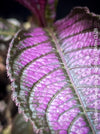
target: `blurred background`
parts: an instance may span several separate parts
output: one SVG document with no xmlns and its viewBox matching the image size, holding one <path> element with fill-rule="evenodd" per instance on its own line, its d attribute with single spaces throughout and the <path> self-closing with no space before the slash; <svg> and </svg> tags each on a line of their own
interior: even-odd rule
<svg viewBox="0 0 100 134">
<path fill-rule="evenodd" d="M 6 66 L 5 68 L 6 62 L 6 57 L 9 45 L 10 40 L 11 42 L 11 37 L 0 37 L 1 38 L 0 43 L 0 134 L 33 134 L 32 129 L 32 127 L 30 123 L 26 123 L 21 115 L 18 114 L 18 110 L 14 103 L 11 99 L 11 89 L 10 82 L 7 76 L 6 71 Z M 21 22 L 26 22 L 31 15 L 30 11 L 23 6 L 21 5 L 17 2 L 13 0 L 0 0 L 0 18 L 6 19 L 11 18 L 15 18 Z M 93 12 L 97 14 L 100 14 L 100 6 L 99 1 L 95 0 L 94 1 L 84 0 L 59 0 L 57 8 L 57 15 L 56 20 L 60 19 L 66 16 L 70 11 L 73 7 L 78 6 L 86 6 L 91 10 L 89 11 Z M 0 26 L 4 25 L 4 20 L 0 20 L 2 23 L 0 21 Z M 12 25 L 12 28 L 15 33 L 16 32 L 18 28 L 18 24 L 14 30 Z M 8 24 L 8 28 L 10 25 L 12 24 Z M 5 38 L 7 39 L 4 39 Z"/>
</svg>

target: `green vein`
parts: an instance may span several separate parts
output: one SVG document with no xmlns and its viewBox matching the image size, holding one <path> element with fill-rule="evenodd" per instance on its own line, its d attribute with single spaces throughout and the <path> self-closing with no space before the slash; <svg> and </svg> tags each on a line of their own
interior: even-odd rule
<svg viewBox="0 0 100 134">
<path fill-rule="evenodd" d="M 88 20 L 86 19 L 90 20 L 90 18 L 88 16 L 87 19 L 85 14 L 84 16 L 80 17 L 82 18 L 77 18 L 79 19 L 75 21 L 71 24 L 67 26 L 62 29 L 60 29 L 61 31 L 59 32 L 61 32 L 66 29 L 70 27 L 72 27 L 72 25 L 77 23 L 78 22 L 85 20 Z M 75 15 L 71 15 L 69 18 L 69 19 L 73 17 Z M 61 24 L 60 22 L 60 26 L 64 23 Z M 92 17 L 91 15 L 90 17 Z M 82 13 L 83 15 L 83 12 Z M 58 26 L 58 25 L 57 24 L 57 26 Z"/>
<path fill-rule="evenodd" d="M 70 101 L 74 100 L 78 100 L 78 98 L 75 98 L 75 94 L 71 93 L 68 94 L 72 94 L 74 97 L 71 98 L 63 103 L 59 105 L 59 107 L 64 104 L 69 102 Z M 67 93 L 66 95 L 68 95 Z"/>
<path fill-rule="evenodd" d="M 11 62 L 10 63 L 12 68 L 14 61 L 18 58 L 17 57 L 22 54 L 25 50 L 36 47 L 36 46 L 41 45 L 43 44 L 40 43 L 38 44 L 24 48 L 25 49 L 18 50 L 14 56 L 13 55 L 13 49 L 15 48 L 12 48 L 12 52 L 11 50 L 10 55 L 11 55 L 14 57 L 11 57 Z M 46 43 L 50 40 L 46 41 L 45 41 L 41 43 Z M 14 69 L 12 69 L 12 70 L 13 70 Z"/>
<path fill-rule="evenodd" d="M 60 41 L 62 41 L 69 38 L 74 36 L 74 37 L 80 34 L 86 33 L 89 32 L 93 32 L 93 28 L 89 28 L 84 30 L 83 30 L 79 32 L 68 36 L 61 39 Z"/>
<path fill-rule="evenodd" d="M 84 115 L 85 114 L 83 113 L 79 113 L 73 120 L 71 123 L 71 124 L 68 128 L 67 130 L 68 134 L 70 134 L 71 130 L 72 127 L 75 122 L 79 117 Z M 85 117 L 86 116 L 84 116 L 84 117 Z M 86 125 L 85 124 L 85 126 L 86 126 Z"/>
<path fill-rule="evenodd" d="M 48 53 L 47 53 L 36 58 L 31 61 L 27 64 L 20 70 L 19 79 L 16 80 L 20 81 L 16 83 L 16 84 L 20 82 L 21 80 L 21 78 L 25 69 L 30 65 L 37 60 L 46 56 L 55 52 L 52 51 Z M 20 87 L 19 85 L 17 89 L 19 89 L 17 94 L 19 95 L 20 91 Z M 14 74 L 13 73 L 13 75 L 14 75 Z M 15 75 L 15 77 L 16 77 L 16 76 Z"/>
<path fill-rule="evenodd" d="M 50 36 L 51 34 L 51 37 L 53 40 L 55 44 L 56 48 L 58 51 L 59 55 L 61 58 L 61 62 L 65 63 L 64 64 L 63 67 L 64 65 L 65 71 L 66 73 L 65 74 L 67 73 L 69 77 L 67 77 L 68 80 L 69 78 L 72 84 L 73 89 L 75 90 L 76 94 L 78 97 L 79 101 L 82 106 L 82 108 L 84 112 L 86 117 L 89 124 L 89 126 L 93 132 L 94 134 L 95 132 L 95 131 L 92 125 L 91 124 L 90 120 L 85 110 L 86 110 L 80 96 L 76 88 L 77 88 L 75 85 L 71 75 L 70 74 L 69 69 L 66 63 L 66 61 L 60 47 L 60 43 L 59 45 L 60 42 L 55 35 L 53 30 L 52 29 L 48 29 L 47 31 Z M 86 32 L 94 29 L 86 29 L 81 31 L 81 32 L 85 33 Z M 77 35 L 81 33 L 79 32 L 80 33 L 72 34 L 75 35 Z M 70 37 L 69 35 L 67 38 L 71 37 L 72 35 Z"/>
<path fill-rule="evenodd" d="M 69 53 L 80 51 L 86 50 L 89 49 L 94 49 L 96 47 L 94 46 L 85 46 L 87 47 L 76 48 L 78 49 L 73 49 L 64 53 L 64 55 L 68 54 Z"/>
<path fill-rule="evenodd" d="M 34 86 L 32 86 L 27 98 L 27 104 L 29 111 L 31 111 L 30 108 L 29 99 L 31 95 L 31 93 L 33 90 L 32 89 L 45 78 L 49 75 L 56 71 L 57 70 L 61 69 L 61 67 L 60 67 L 53 69 L 53 70 L 46 74 L 36 82 L 32 85 Z M 32 111 L 30 114 L 30 115 L 32 119 Z M 47 124 L 48 124 L 48 123 L 47 122 Z"/>
<path fill-rule="evenodd" d="M 58 118 L 58 121 L 60 117 L 67 112 L 71 113 L 69 111 L 73 110 L 71 109 L 80 108 L 81 110 L 82 106 L 80 105 L 74 105 L 73 107 L 69 108 L 70 109 L 63 111 L 65 112 L 62 112 Z M 83 113 L 83 112 L 82 111 L 82 113 Z"/>
</svg>

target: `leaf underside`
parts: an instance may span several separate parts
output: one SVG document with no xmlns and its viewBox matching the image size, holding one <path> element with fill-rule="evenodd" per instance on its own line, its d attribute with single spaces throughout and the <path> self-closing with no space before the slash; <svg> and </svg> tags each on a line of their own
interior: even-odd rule
<svg viewBox="0 0 100 134">
<path fill-rule="evenodd" d="M 20 111 L 23 113 L 26 118 L 32 121 L 35 133 L 44 134 L 96 134 L 100 134 L 100 71 L 100 36 L 99 31 L 97 41 L 94 36 L 95 32 L 94 29 L 97 28 L 96 30 L 100 31 L 100 21 L 99 17 L 94 14 L 90 14 L 87 8 L 76 8 L 65 18 L 56 22 L 53 28 L 36 28 L 29 31 L 19 31 L 11 42 L 8 54 L 7 62 L 7 66 L 8 74 L 12 82 L 13 93 L 12 97 L 18 106 Z M 97 42 L 97 48 L 95 48 L 95 42 Z"/>
</svg>

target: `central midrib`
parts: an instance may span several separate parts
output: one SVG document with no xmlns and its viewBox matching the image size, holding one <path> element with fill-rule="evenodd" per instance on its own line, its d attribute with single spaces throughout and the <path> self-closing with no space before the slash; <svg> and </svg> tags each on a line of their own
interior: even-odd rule
<svg viewBox="0 0 100 134">
<path fill-rule="evenodd" d="M 83 103 L 80 97 L 78 92 L 77 91 L 77 90 L 73 81 L 73 79 L 70 74 L 69 70 L 70 70 L 67 65 L 66 62 L 66 61 L 60 47 L 59 42 L 52 29 L 49 28 L 45 30 L 50 34 L 48 35 L 52 37 L 51 38 L 55 44 L 55 46 L 58 52 L 63 64 L 67 74 L 68 74 L 70 81 L 72 84 L 73 89 L 75 90 L 76 94 L 78 97 L 79 101 L 82 106 L 83 111 L 85 115 L 90 127 L 92 130 L 93 134 L 95 134 L 95 129 L 94 131 L 93 127 L 90 122 L 90 119 L 89 119 L 87 114 Z"/>
</svg>

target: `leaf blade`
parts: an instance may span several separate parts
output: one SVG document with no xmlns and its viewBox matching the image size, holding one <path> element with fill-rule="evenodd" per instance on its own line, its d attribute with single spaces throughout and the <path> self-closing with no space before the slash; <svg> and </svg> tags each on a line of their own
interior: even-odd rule
<svg viewBox="0 0 100 134">
<path fill-rule="evenodd" d="M 92 84 L 92 93 L 95 93 L 94 85 L 91 81 L 95 75 L 90 65 L 94 63 L 92 59 L 95 58 L 95 55 L 93 46 L 94 40 L 93 38 L 94 28 L 96 24 L 99 30 L 100 28 L 99 21 L 96 16 L 89 15 L 86 8 L 81 8 L 76 9 L 66 18 L 56 22 L 54 26 L 54 31 L 49 28 L 44 29 L 40 28 L 31 29 L 31 31 L 27 33 L 24 33 L 24 38 L 20 37 L 20 33 L 19 33 L 12 42 L 9 50 L 7 63 L 9 72 L 13 81 L 12 86 L 15 88 L 13 94 L 15 100 L 18 104 L 20 108 L 29 119 L 33 121 L 35 127 L 34 129 L 40 133 L 57 133 L 61 134 L 66 133 L 74 133 L 74 132 L 82 134 L 83 133 L 87 134 L 88 133 L 94 133 L 98 130 L 95 126 L 93 122 L 94 111 L 90 109 L 95 107 L 91 103 L 91 97 L 87 98 L 91 91 L 90 85 Z M 87 20 L 80 22 L 81 13 Z M 96 51 L 98 57 L 100 53 L 99 46 Z M 88 26 L 88 16 L 92 24 Z M 60 30 L 66 27 L 67 24 L 67 28 L 64 30 Z M 79 30 L 76 26 L 78 25 L 80 26 Z M 87 62 L 89 58 L 92 62 Z M 14 53 L 17 55 L 13 58 Z M 98 58 L 98 66 L 99 64 L 99 56 Z M 86 69 L 88 69 L 88 73 L 86 73 Z M 18 40 L 19 36 L 21 40 Z M 75 21 L 74 19 L 79 19 Z M 94 21 L 95 19 L 95 23 L 92 23 Z M 86 38 L 88 41 L 86 43 Z M 92 75 L 90 74 L 92 70 Z M 90 79 L 89 83 L 87 81 Z M 96 74 L 99 75 L 99 72 Z M 74 23 L 71 21 L 72 19 Z M 87 102 L 89 105 L 88 107 Z"/>
</svg>

